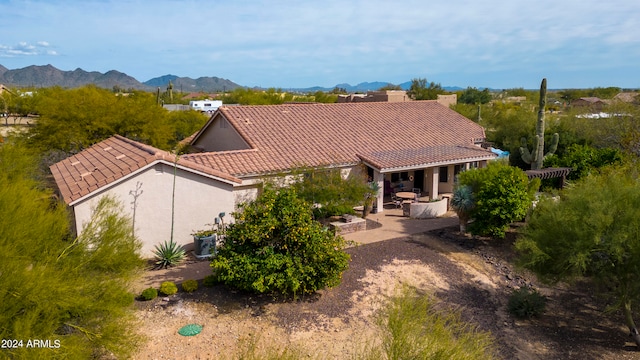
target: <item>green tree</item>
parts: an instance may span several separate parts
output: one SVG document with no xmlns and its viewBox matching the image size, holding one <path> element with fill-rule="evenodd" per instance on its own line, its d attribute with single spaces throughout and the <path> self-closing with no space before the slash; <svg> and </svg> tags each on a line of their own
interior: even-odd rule
<svg viewBox="0 0 640 360">
<path fill-rule="evenodd" d="M 534 194 L 540 181 L 530 183 L 527 176 L 521 169 L 507 165 L 498 161 L 490 162 L 487 167 L 468 170 L 459 174 L 458 178 L 459 186 L 471 186 L 475 206 L 470 214 L 474 221 L 470 224 L 469 229 L 472 233 L 500 237 L 504 237 L 506 231 L 511 223 L 523 219 L 531 206 Z"/>
<path fill-rule="evenodd" d="M 401 86 L 399 85 L 388 83 L 388 84 L 378 89 L 379 91 L 396 90 L 402 90 Z"/>
<path fill-rule="evenodd" d="M 313 95 L 313 101 L 321 103 L 333 103 L 337 102 L 338 97 L 336 94 L 328 93 L 321 91 L 316 91 Z"/>
<path fill-rule="evenodd" d="M 432 82 L 428 83 L 426 78 L 415 78 L 411 80 L 410 88 L 407 92 L 410 98 L 417 100 L 436 100 L 438 94 L 442 94 L 446 93 L 439 83 Z"/>
<path fill-rule="evenodd" d="M 546 159 L 544 164 L 548 167 L 570 167 L 573 169 L 566 178 L 570 180 L 577 180 L 586 176 L 592 172 L 605 166 L 616 165 L 620 165 L 624 161 L 622 152 L 613 148 L 597 148 L 586 145 L 573 144 L 564 152 L 562 156 L 554 155 Z"/>
<path fill-rule="evenodd" d="M 531 95 L 532 95 L 530 91 L 523 89 L 525 88 L 519 87 L 521 88 L 512 88 L 504 90 L 506 96 L 509 97 L 523 97 L 521 96 L 527 97 Z"/>
<path fill-rule="evenodd" d="M 301 180 L 291 185 L 296 191 L 299 197 L 311 204 L 319 204 L 314 210 L 314 216 L 318 218 L 324 218 L 335 215 L 339 215 L 347 213 L 354 213 L 353 207 L 362 205 L 369 190 L 364 171 L 355 171 L 346 178 L 343 178 L 340 169 L 335 169 L 327 170 L 323 169 L 319 170 L 315 169 L 299 169 Z"/>
<path fill-rule="evenodd" d="M 523 235 L 515 244 L 521 255 L 521 264 L 534 271 L 544 280 L 552 283 L 586 276 L 593 279 L 598 286 L 593 289 L 601 294 L 612 296 L 612 309 L 621 309 L 624 315 L 624 320 L 636 344 L 640 347 L 640 336 L 632 315 L 632 309 L 640 298 L 640 283 L 636 280 L 640 270 L 640 174 L 637 166 L 608 169 L 601 174 L 589 176 L 561 193 L 560 199 L 544 199 L 538 203 L 523 231 Z"/>
<path fill-rule="evenodd" d="M 260 293 L 269 293 L 276 292 L 295 295 L 314 292 L 325 287 L 331 287 L 339 284 L 342 272 L 348 268 L 349 255 L 343 251 L 344 242 L 342 238 L 312 219 L 311 209 L 309 204 L 298 197 L 294 189 L 290 188 L 275 189 L 268 186 L 256 200 L 241 207 L 240 211 L 234 214 L 236 222 L 228 227 L 224 243 L 218 250 L 218 254 L 212 261 L 211 266 L 218 281 L 230 286 L 249 291 Z"/>
<path fill-rule="evenodd" d="M 292 94 L 282 92 L 281 89 L 270 88 L 266 90 L 243 88 L 238 88 L 225 94 L 222 98 L 223 102 L 229 104 L 254 105 L 270 105 L 281 104 L 287 101 L 292 101 L 294 97 Z"/>
<path fill-rule="evenodd" d="M 132 93 L 127 96 L 118 96 L 110 91 L 93 86 L 88 86 L 80 88 L 67 90 L 58 87 L 54 88 L 40 89 L 37 94 L 36 110 L 40 115 L 37 124 L 29 133 L 27 137 L 30 145 L 40 150 L 59 150 L 69 154 L 76 153 L 89 146 L 113 135 L 118 134 L 163 149 L 170 149 L 175 142 L 175 129 L 170 121 L 169 112 L 157 105 L 154 97 L 151 93 L 139 92 Z"/>
<path fill-rule="evenodd" d="M 611 99 L 616 95 L 621 92 L 621 88 L 617 87 L 608 87 L 604 88 L 600 87 L 595 87 L 597 88 L 590 89 L 588 93 L 589 93 L 589 96 L 601 98 L 599 99 Z"/>
<path fill-rule="evenodd" d="M 479 90 L 473 87 L 469 87 L 462 92 L 458 100 L 459 102 L 469 104 L 484 104 L 488 103 L 492 100 L 492 96 L 488 89 Z"/>
<path fill-rule="evenodd" d="M 107 354 L 121 358 L 129 356 L 135 348 L 137 335 L 132 327 L 133 315 L 131 311 L 134 296 L 128 291 L 132 281 L 144 265 L 138 254 L 140 243 L 131 235 L 131 222 L 120 215 L 119 207 L 112 199 L 106 198 L 98 204 L 91 221 L 76 239 L 69 229 L 69 217 L 63 204 L 57 202 L 34 178 L 36 171 L 35 161 L 28 150 L 4 143 L 0 148 L 0 210 L 5 215 L 0 218 L 0 250 L 4 257 L 0 264 L 0 333 L 1 339 L 50 339 L 53 347 L 58 339 L 60 347 L 55 349 L 37 349 L 24 347 L 15 349 L 2 349 L 3 356 L 19 359 L 57 359 L 66 358 L 75 359 L 98 358 Z"/>
</svg>

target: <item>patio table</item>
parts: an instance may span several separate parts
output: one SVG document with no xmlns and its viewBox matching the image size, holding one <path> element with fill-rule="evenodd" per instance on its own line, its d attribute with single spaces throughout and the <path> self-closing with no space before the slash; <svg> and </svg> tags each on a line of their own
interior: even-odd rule
<svg viewBox="0 0 640 360">
<path fill-rule="evenodd" d="M 405 200 L 415 200 L 417 195 L 416 193 L 412 192 L 398 192 L 394 195 L 398 198 Z"/>
</svg>

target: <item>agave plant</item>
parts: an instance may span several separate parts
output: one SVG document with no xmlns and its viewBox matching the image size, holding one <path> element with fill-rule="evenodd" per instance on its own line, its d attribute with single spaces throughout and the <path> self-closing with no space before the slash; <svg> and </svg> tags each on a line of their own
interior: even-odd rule
<svg viewBox="0 0 640 360">
<path fill-rule="evenodd" d="M 451 206 L 456 212 L 459 219 L 460 233 L 466 233 L 466 226 L 471 216 L 471 212 L 475 205 L 472 189 L 469 185 L 465 185 L 455 187 L 451 201 Z"/>
<path fill-rule="evenodd" d="M 186 257 L 186 253 L 183 247 L 171 240 L 155 246 L 155 250 L 154 252 L 156 259 L 156 263 L 157 268 L 166 268 L 177 265 L 179 263 Z"/>
</svg>

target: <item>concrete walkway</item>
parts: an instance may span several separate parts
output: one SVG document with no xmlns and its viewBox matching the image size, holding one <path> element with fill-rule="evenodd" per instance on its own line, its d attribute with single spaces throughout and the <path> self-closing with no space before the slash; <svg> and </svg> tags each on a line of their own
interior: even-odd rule
<svg viewBox="0 0 640 360">
<path fill-rule="evenodd" d="M 385 209 L 383 213 L 371 214 L 368 217 L 369 220 L 375 221 L 383 226 L 371 230 L 356 232 L 342 235 L 348 241 L 353 241 L 360 244 L 364 244 L 387 240 L 413 234 L 421 233 L 432 230 L 456 225 L 459 223 L 455 212 L 447 212 L 443 217 L 432 219 L 413 219 L 402 216 L 402 209 Z"/>
</svg>

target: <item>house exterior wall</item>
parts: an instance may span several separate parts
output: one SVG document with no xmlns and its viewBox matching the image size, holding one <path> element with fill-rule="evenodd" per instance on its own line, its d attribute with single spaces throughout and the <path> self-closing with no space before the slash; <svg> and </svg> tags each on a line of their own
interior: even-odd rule
<svg viewBox="0 0 640 360">
<path fill-rule="evenodd" d="M 439 182 L 438 187 L 438 192 L 441 193 L 449 193 L 453 192 L 454 182 L 454 171 L 455 165 L 448 165 L 447 168 L 447 181 L 445 182 Z"/>
<path fill-rule="evenodd" d="M 455 94 L 438 94 L 437 97 L 437 102 L 447 107 L 450 107 L 457 104 L 457 95 Z"/>
<path fill-rule="evenodd" d="M 249 149 L 250 147 L 240 135 L 228 122 L 223 116 L 217 116 L 213 119 L 213 123 L 204 131 L 193 145 L 202 151 L 209 152 L 236 150 Z"/>
<path fill-rule="evenodd" d="M 77 231 L 81 232 L 84 224 L 90 220 L 93 210 L 103 196 L 112 195 L 122 203 L 124 214 L 133 219 L 133 195 L 138 187 L 135 216 L 135 235 L 144 243 L 141 253 L 144 258 L 152 258 L 155 245 L 170 240 L 172 219 L 173 167 L 167 164 L 158 163 L 142 172 L 120 183 L 114 185 L 75 205 L 74 209 Z M 232 185 L 179 169 L 176 173 L 175 190 L 174 227 L 174 241 L 191 251 L 193 242 L 192 231 L 204 229 L 214 222 L 214 218 L 221 212 L 226 212 L 225 221 L 231 221 L 231 213 L 234 209 L 234 198 Z"/>
</svg>

